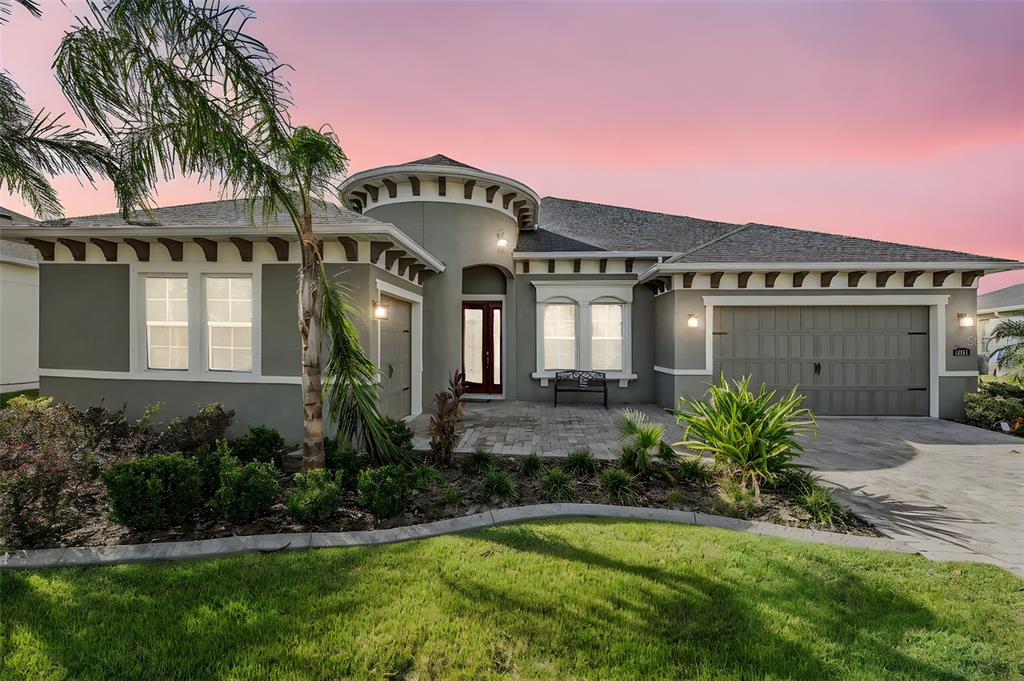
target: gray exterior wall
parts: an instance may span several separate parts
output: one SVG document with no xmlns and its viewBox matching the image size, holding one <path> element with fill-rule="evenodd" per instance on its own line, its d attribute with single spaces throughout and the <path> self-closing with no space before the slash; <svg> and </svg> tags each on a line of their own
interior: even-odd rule
<svg viewBox="0 0 1024 681">
<path fill-rule="evenodd" d="M 41 263 L 39 275 L 39 343 L 39 368 L 105 371 L 130 371 L 130 283 L 129 266 L 124 264 Z"/>
<path fill-rule="evenodd" d="M 461 306 L 464 268 L 483 264 L 497 266 L 510 277 L 513 267 L 510 247 L 503 253 L 498 252 L 496 242 L 499 229 L 512 239 L 517 232 L 516 223 L 507 215 L 485 207 L 461 204 L 423 201 L 385 205 L 368 209 L 366 215 L 394 225 L 409 235 L 445 264 L 444 272 L 427 280 L 423 287 L 423 410 L 429 410 L 434 393 L 446 387 L 451 372 L 462 366 L 461 331 Z M 521 364 L 522 350 L 505 353 L 506 398 L 515 398 L 513 382 L 507 379 L 517 377 L 524 370 Z M 506 310 L 518 310 L 517 287 L 509 286 L 506 295 Z M 470 272 L 469 288 L 484 283 L 476 272 Z"/>
</svg>

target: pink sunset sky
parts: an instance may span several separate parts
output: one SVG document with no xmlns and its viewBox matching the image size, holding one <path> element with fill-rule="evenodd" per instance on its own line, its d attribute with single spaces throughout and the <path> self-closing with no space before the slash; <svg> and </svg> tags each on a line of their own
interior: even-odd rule
<svg viewBox="0 0 1024 681">
<path fill-rule="evenodd" d="M 1024 260 L 1024 3 L 523 3 L 420 3 L 258 0 L 252 30 L 293 68 L 294 122 L 335 127 L 355 171 L 440 153 L 523 181 L 542 194 L 743 223 L 751 221 L 862 236 Z M 84 5 L 44 0 L 44 19 L 36 20 L 16 6 L 8 26 L 0 27 L 0 64 L 23 86 L 32 106 L 68 110 L 48 68 L 60 37 Z M 67 177 L 57 181 L 68 215 L 112 211 L 112 190 L 105 184 L 92 188 Z M 162 188 L 157 203 L 168 205 L 216 197 L 216 189 L 176 180 Z M 983 291 L 1024 280 L 1022 271 L 984 277 Z M 14 210 L 25 210 L 17 199 L 0 195 Z"/>
</svg>

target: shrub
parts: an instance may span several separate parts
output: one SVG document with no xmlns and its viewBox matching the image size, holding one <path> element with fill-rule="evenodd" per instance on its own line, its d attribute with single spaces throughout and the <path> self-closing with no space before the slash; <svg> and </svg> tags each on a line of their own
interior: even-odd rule
<svg viewBox="0 0 1024 681">
<path fill-rule="evenodd" d="M 236 440 L 233 444 L 233 449 L 237 458 L 243 462 L 255 461 L 269 463 L 279 463 L 281 451 L 284 446 L 284 439 L 277 430 L 271 427 L 263 426 L 251 426 L 246 434 Z"/>
<path fill-rule="evenodd" d="M 464 467 L 471 472 L 475 474 L 480 475 L 485 473 L 494 466 L 494 460 L 492 455 L 488 452 L 482 449 L 478 449 L 468 455 L 464 463 Z"/>
<path fill-rule="evenodd" d="M 409 475 L 411 487 L 418 491 L 425 491 L 434 483 L 442 479 L 438 470 L 430 465 L 420 465 L 415 467 L 410 471 Z"/>
<path fill-rule="evenodd" d="M 732 517 L 743 518 L 750 517 L 756 509 L 757 499 L 752 491 L 731 480 L 726 480 L 722 485 L 718 494 L 712 502 L 712 510 L 716 513 Z"/>
<path fill-rule="evenodd" d="M 393 445 L 400 450 L 407 453 L 413 449 L 414 438 L 414 434 L 412 430 L 405 421 L 388 417 L 384 417 L 382 425 L 386 435 Z"/>
<path fill-rule="evenodd" d="M 442 494 L 442 498 L 447 506 L 456 507 L 456 508 L 461 505 L 462 497 L 461 493 L 457 487 L 451 486 L 444 487 Z"/>
<path fill-rule="evenodd" d="M 657 457 L 663 462 L 667 464 L 673 463 L 680 458 L 678 453 L 667 443 L 661 440 L 658 445 Z"/>
<path fill-rule="evenodd" d="M 447 465 L 452 462 L 455 448 L 461 436 L 461 423 L 464 411 L 464 378 L 461 370 L 456 370 L 450 380 L 448 389 L 437 393 L 434 398 L 436 409 L 429 422 L 430 445 L 436 464 Z"/>
<path fill-rule="evenodd" d="M 199 468 L 202 484 L 203 498 L 211 498 L 220 486 L 220 479 L 221 465 L 224 458 L 234 456 L 230 444 L 225 440 L 218 440 L 213 448 L 206 444 L 201 445 L 191 456 L 196 461 Z"/>
<path fill-rule="evenodd" d="M 601 467 L 598 461 L 587 448 L 581 448 L 573 451 L 569 454 L 564 468 L 570 473 L 577 475 L 590 475 L 596 473 Z"/>
<path fill-rule="evenodd" d="M 678 463 L 678 472 L 684 477 L 698 483 L 707 483 L 713 478 L 713 472 L 710 466 L 699 456 L 688 456 L 681 457 Z"/>
<path fill-rule="evenodd" d="M 987 383 L 982 386 L 977 393 L 965 393 L 964 397 L 965 419 L 967 423 L 985 428 L 995 428 L 1000 421 L 1006 421 L 1013 424 L 1015 420 L 1024 416 L 1024 399 L 1012 396 L 1014 391 L 998 389 L 993 391 L 988 387 L 999 383 Z"/>
<path fill-rule="evenodd" d="M 540 486 L 545 495 L 554 500 L 559 501 L 572 501 L 576 496 L 576 485 L 572 478 L 563 470 L 559 468 L 553 468 L 546 471 L 541 478 L 540 482 Z"/>
<path fill-rule="evenodd" d="M 798 504 L 811 515 L 814 520 L 821 524 L 832 525 L 846 514 L 834 499 L 829 491 L 822 487 L 815 485 L 811 490 L 798 494 L 795 499 Z"/>
<path fill-rule="evenodd" d="M 675 508 L 685 507 L 688 503 L 688 499 L 680 490 L 671 490 L 666 495 L 666 504 Z"/>
<path fill-rule="evenodd" d="M 226 520 L 237 523 L 250 521 L 263 514 L 275 503 L 278 487 L 277 473 L 273 465 L 268 463 L 254 462 L 243 465 L 235 458 L 226 456 L 222 458 L 219 477 L 220 485 L 214 496 L 212 507 Z"/>
<path fill-rule="evenodd" d="M 212 403 L 200 407 L 195 415 L 172 419 L 158 439 L 160 451 L 168 452 L 177 451 L 189 453 L 194 452 L 204 445 L 214 449 L 217 440 L 224 438 L 234 416 L 234 411 L 225 409 L 221 404 Z"/>
<path fill-rule="evenodd" d="M 360 473 L 357 486 L 359 504 L 379 518 L 387 518 L 397 515 L 401 512 L 406 493 L 406 487 L 403 467 L 396 465 L 388 465 L 377 468 L 364 470 Z"/>
<path fill-rule="evenodd" d="M 978 389 L 978 393 L 986 396 L 1006 398 L 1020 400 L 1024 400 L 1024 384 L 1012 383 L 1005 380 L 999 381 L 988 381 L 980 383 Z"/>
<path fill-rule="evenodd" d="M 491 468 L 485 475 L 481 485 L 481 490 L 485 497 L 492 499 L 496 499 L 506 501 L 514 497 L 515 491 L 511 480 L 507 474 L 496 468 Z"/>
<path fill-rule="evenodd" d="M 794 498 L 798 495 L 807 493 L 818 486 L 818 480 L 806 469 L 798 466 L 794 466 L 779 474 L 771 484 L 774 488 L 780 491 L 785 492 Z"/>
<path fill-rule="evenodd" d="M 540 458 L 535 451 L 522 459 L 520 463 L 519 470 L 522 475 L 529 477 L 534 477 L 542 470 L 542 463 Z"/>
<path fill-rule="evenodd" d="M 623 447 L 620 465 L 637 474 L 646 473 L 650 468 L 652 452 L 660 447 L 664 433 L 664 427 L 660 424 L 650 421 L 645 413 L 632 409 L 625 409 L 620 412 L 620 418 L 618 425 L 621 440 L 629 443 Z"/>
<path fill-rule="evenodd" d="M 334 473 L 325 469 L 315 469 L 303 474 L 296 474 L 293 480 L 294 486 L 286 496 L 286 505 L 292 517 L 301 523 L 314 524 L 325 522 L 342 503 L 342 490 Z"/>
<path fill-rule="evenodd" d="M 34 462 L 24 464 L 12 470 L 0 470 L 0 536 L 6 537 L 13 548 L 50 544 L 60 537 L 64 531 L 74 524 L 77 508 L 72 499 L 62 493 L 70 479 L 70 469 L 53 457 L 38 457 Z"/>
<path fill-rule="evenodd" d="M 202 505 L 202 479 L 198 462 L 179 453 L 152 456 L 135 461 L 115 464 L 104 470 L 102 477 L 107 489 L 111 519 L 132 528 L 145 529 L 179 524 Z"/>
<path fill-rule="evenodd" d="M 355 489 L 360 471 L 364 468 L 364 463 L 356 450 L 346 442 L 342 442 L 337 439 L 325 438 L 324 444 L 325 448 L 326 469 L 336 471 L 337 481 L 343 489 L 351 490 Z"/>
<path fill-rule="evenodd" d="M 634 483 L 635 477 L 626 470 L 619 468 L 608 468 L 601 472 L 599 479 L 599 486 L 603 493 L 614 503 L 625 505 L 633 505 L 639 501 L 639 496 L 636 492 Z"/>
<path fill-rule="evenodd" d="M 711 452 L 718 463 L 734 474 L 743 489 L 749 482 L 753 486 L 755 497 L 759 499 L 761 483 L 770 481 L 790 466 L 795 454 L 803 449 L 794 437 L 799 433 L 814 432 L 814 418 L 810 411 L 800 406 L 806 397 L 796 394 L 795 386 L 788 394 L 777 400 L 775 391 L 768 391 L 764 384 L 756 395 L 749 388 L 750 376 L 730 383 L 723 374 L 719 384 L 709 386 L 709 401 L 688 400 L 689 412 L 678 412 L 679 421 L 686 424 L 685 442 L 679 443 L 694 451 Z"/>
</svg>

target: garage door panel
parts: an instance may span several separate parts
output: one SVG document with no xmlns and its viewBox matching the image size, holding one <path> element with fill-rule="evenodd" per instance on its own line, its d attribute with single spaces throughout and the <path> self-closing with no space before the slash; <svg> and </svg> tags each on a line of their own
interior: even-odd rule
<svg viewBox="0 0 1024 681">
<path fill-rule="evenodd" d="M 786 391 L 796 384 L 807 397 L 806 406 L 821 414 L 878 415 L 927 415 L 929 407 L 928 391 L 929 369 L 928 311 L 925 307 L 813 306 L 785 306 L 781 307 L 716 308 L 714 350 L 716 378 L 721 372 L 734 379 L 749 373 L 755 384 L 765 383 L 772 389 Z"/>
</svg>

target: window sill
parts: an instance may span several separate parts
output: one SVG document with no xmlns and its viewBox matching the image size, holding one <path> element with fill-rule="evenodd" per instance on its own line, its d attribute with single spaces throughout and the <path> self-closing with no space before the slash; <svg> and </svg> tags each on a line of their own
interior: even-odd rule
<svg viewBox="0 0 1024 681">
<path fill-rule="evenodd" d="M 618 381 L 618 388 L 627 388 L 630 381 L 637 380 L 638 376 L 634 373 L 628 373 L 624 371 L 607 371 L 606 374 L 608 381 Z M 540 381 L 540 388 L 548 387 L 550 381 L 555 378 L 555 371 L 548 371 L 536 371 L 531 374 L 531 378 Z"/>
</svg>

